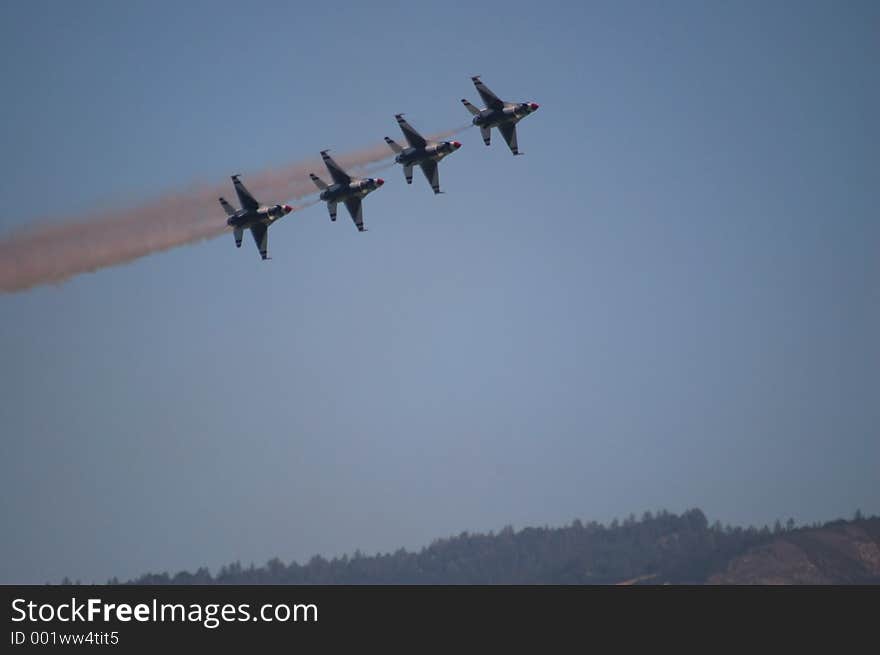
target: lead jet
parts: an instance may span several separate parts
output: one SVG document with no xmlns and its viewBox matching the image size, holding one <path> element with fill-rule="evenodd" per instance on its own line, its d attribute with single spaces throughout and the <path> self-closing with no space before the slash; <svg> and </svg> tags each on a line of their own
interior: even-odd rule
<svg viewBox="0 0 880 655">
<path fill-rule="evenodd" d="M 340 167 L 326 151 L 321 151 L 322 158 L 333 181 L 333 185 L 328 185 L 315 174 L 310 173 L 310 177 L 317 187 L 321 190 L 320 199 L 327 203 L 331 221 L 336 220 L 338 202 L 343 202 L 358 230 L 362 232 L 367 230 L 364 226 L 362 212 L 362 199 L 367 195 L 384 184 L 384 180 L 380 178 L 353 178 Z"/>
<path fill-rule="evenodd" d="M 412 168 L 415 163 L 419 165 L 435 194 L 440 194 L 439 181 L 438 162 L 443 158 L 462 147 L 459 141 L 444 141 L 440 142 L 428 141 L 407 123 L 402 114 L 397 114 L 395 117 L 410 147 L 404 148 L 386 136 L 385 141 L 396 154 L 395 162 L 402 164 L 407 184 L 412 184 Z"/>
<path fill-rule="evenodd" d="M 512 103 L 501 101 L 480 79 L 478 75 L 471 78 L 486 107 L 480 110 L 465 99 L 460 100 L 473 116 L 473 124 L 479 127 L 485 145 L 490 145 L 491 127 L 497 127 L 514 155 L 521 155 L 518 149 L 516 129 L 516 124 L 522 119 L 538 109 L 539 105 L 533 102 Z"/>
<path fill-rule="evenodd" d="M 268 226 L 277 220 L 293 211 L 293 207 L 286 205 L 260 206 L 254 197 L 239 179 L 240 175 L 233 175 L 231 178 L 242 209 L 236 210 L 221 196 L 218 200 L 228 215 L 227 224 L 233 228 L 236 247 L 240 248 L 244 229 L 249 229 L 259 250 L 262 260 L 268 260 Z"/>
</svg>

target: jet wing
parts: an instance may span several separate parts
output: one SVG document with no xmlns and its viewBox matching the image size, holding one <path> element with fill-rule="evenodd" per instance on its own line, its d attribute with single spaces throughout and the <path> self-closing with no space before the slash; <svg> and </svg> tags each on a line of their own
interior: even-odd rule
<svg viewBox="0 0 880 655">
<path fill-rule="evenodd" d="M 351 182 L 351 178 L 332 158 L 326 151 L 321 151 L 322 158 L 335 184 L 348 184 Z"/>
<path fill-rule="evenodd" d="M 418 148 L 425 148 L 427 141 L 414 129 L 408 123 L 402 116 L 402 113 L 394 116 L 395 117 L 407 141 L 411 147 Z"/>
<path fill-rule="evenodd" d="M 236 213 L 234 208 L 221 196 L 218 200 L 228 216 L 232 216 Z"/>
<path fill-rule="evenodd" d="M 347 209 L 359 232 L 360 231 L 365 231 L 362 214 L 362 199 L 358 197 L 351 197 L 344 200 Z"/>
<path fill-rule="evenodd" d="M 520 154 L 518 150 L 516 127 L 515 123 L 506 123 L 498 126 L 498 128 L 513 154 L 516 155 Z"/>
<path fill-rule="evenodd" d="M 255 211 L 259 206 L 258 202 L 239 179 L 237 175 L 232 177 L 235 190 L 239 199 L 240 204 L 242 208 L 248 211 Z"/>
<path fill-rule="evenodd" d="M 504 105 L 503 101 L 496 96 L 479 78 L 477 75 L 472 80 L 478 92 L 488 108 L 498 110 L 503 109 Z"/>
<path fill-rule="evenodd" d="M 253 223 L 250 228 L 251 233 L 258 248 L 262 259 L 268 259 L 267 251 L 268 245 L 268 226 L 263 223 Z"/>
<path fill-rule="evenodd" d="M 439 186 L 439 176 L 438 163 L 433 160 L 425 160 L 420 163 L 420 166 L 425 176 L 435 193 L 440 193 Z"/>
</svg>

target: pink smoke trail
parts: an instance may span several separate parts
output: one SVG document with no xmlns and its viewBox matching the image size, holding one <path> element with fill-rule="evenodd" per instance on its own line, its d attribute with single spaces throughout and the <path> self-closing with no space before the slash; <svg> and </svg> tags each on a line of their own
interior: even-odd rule
<svg viewBox="0 0 880 655">
<path fill-rule="evenodd" d="M 225 216 L 217 201 L 219 195 L 236 201 L 229 179 L 215 186 L 203 185 L 173 193 L 138 206 L 65 219 L 62 223 L 47 224 L 26 228 L 0 238 L 0 292 L 10 293 L 45 284 L 59 283 L 75 275 L 126 263 L 149 254 L 215 237 L 226 231 Z M 266 204 L 301 199 L 318 191 L 307 175 L 312 171 L 326 178 L 323 162 L 317 158 L 242 177 L 249 190 L 260 200 Z M 355 170 L 391 157 L 392 153 L 385 142 L 353 153 L 333 155 L 340 165 Z M 437 139 L 445 138 L 462 130 L 458 128 L 430 137 Z M 300 209 L 312 205 L 313 201 L 294 207 Z"/>
</svg>

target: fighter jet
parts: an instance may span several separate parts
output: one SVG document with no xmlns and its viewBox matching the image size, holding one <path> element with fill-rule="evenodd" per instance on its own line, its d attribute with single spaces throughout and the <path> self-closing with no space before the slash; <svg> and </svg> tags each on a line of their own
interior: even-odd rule
<svg viewBox="0 0 880 655">
<path fill-rule="evenodd" d="M 386 136 L 385 141 L 396 154 L 395 162 L 402 164 L 407 184 L 412 184 L 412 168 L 415 163 L 419 165 L 435 194 L 441 193 L 439 186 L 438 162 L 446 156 L 459 149 L 462 144 L 456 141 L 429 142 L 403 119 L 403 114 L 397 114 L 395 117 L 410 147 L 404 148 Z"/>
<path fill-rule="evenodd" d="M 384 184 L 384 180 L 380 178 L 353 178 L 344 171 L 329 155 L 327 150 L 323 150 L 321 155 L 333 181 L 333 185 L 328 185 L 315 174 L 310 173 L 310 177 L 317 187 L 321 190 L 320 199 L 327 203 L 331 221 L 336 221 L 337 203 L 342 200 L 358 230 L 362 232 L 366 230 L 363 223 L 362 210 L 362 199 L 367 195 Z"/>
<path fill-rule="evenodd" d="M 286 205 L 260 206 L 253 196 L 239 179 L 240 175 L 236 174 L 231 176 L 232 181 L 242 209 L 236 210 L 221 196 L 218 200 L 228 215 L 227 224 L 233 227 L 236 247 L 241 247 L 242 238 L 244 229 L 249 228 L 263 260 L 268 260 L 268 226 L 277 220 L 293 211 L 293 207 Z"/>
<path fill-rule="evenodd" d="M 485 144 L 490 145 L 491 127 L 497 127 L 514 155 L 525 154 L 518 151 L 516 125 L 521 119 L 537 110 L 540 106 L 533 102 L 512 103 L 504 102 L 485 86 L 477 75 L 471 78 L 478 92 L 486 105 L 485 109 L 479 110 L 465 99 L 461 101 L 468 110 L 474 115 L 473 124 L 479 127 Z"/>
</svg>

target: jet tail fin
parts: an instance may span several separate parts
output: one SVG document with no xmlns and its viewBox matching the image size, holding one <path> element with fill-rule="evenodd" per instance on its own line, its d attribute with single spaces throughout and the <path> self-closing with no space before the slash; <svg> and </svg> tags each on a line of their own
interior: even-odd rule
<svg viewBox="0 0 880 655">
<path fill-rule="evenodd" d="M 323 191 L 327 189 L 328 185 L 320 179 L 316 174 L 310 173 L 310 178 L 319 189 Z"/>
<path fill-rule="evenodd" d="M 231 216 L 235 214 L 235 210 L 224 198 L 220 197 L 218 200 L 228 216 Z"/>
<path fill-rule="evenodd" d="M 467 100 L 462 98 L 461 103 L 467 108 L 470 113 L 474 115 L 478 115 L 481 111 Z"/>
<path fill-rule="evenodd" d="M 383 138 L 388 145 L 395 153 L 399 153 L 403 150 L 401 146 L 387 136 Z"/>
</svg>

